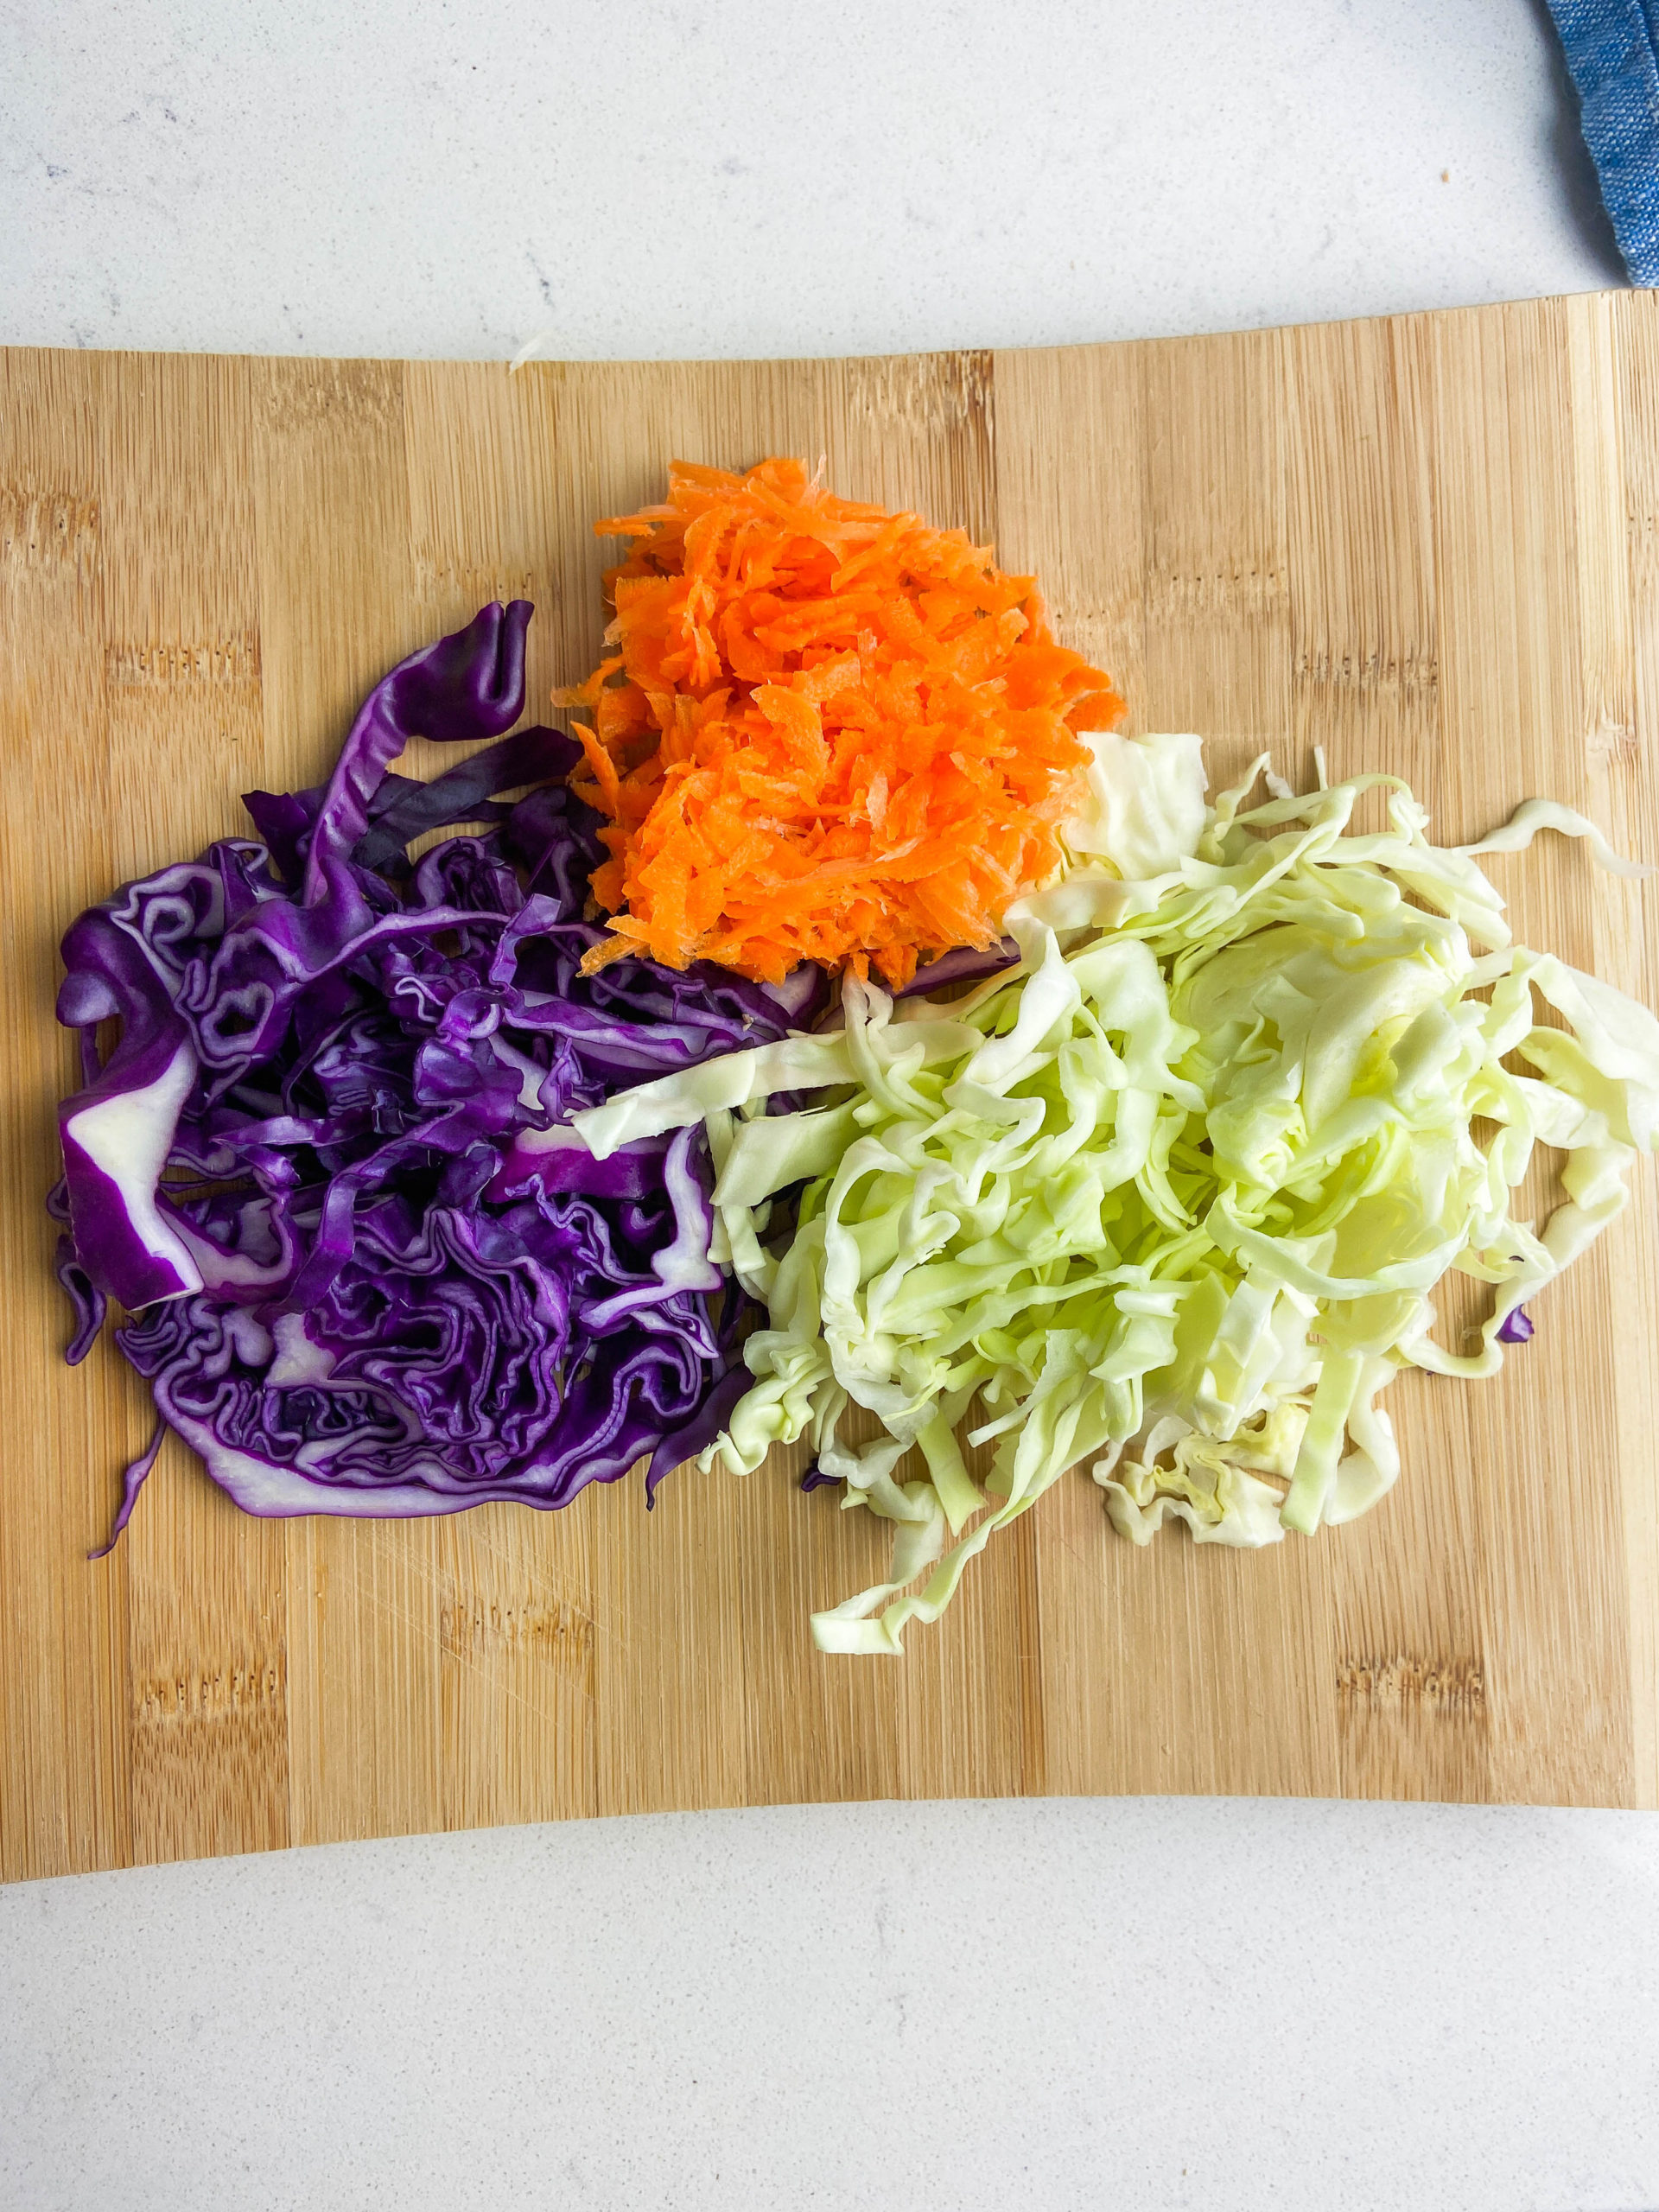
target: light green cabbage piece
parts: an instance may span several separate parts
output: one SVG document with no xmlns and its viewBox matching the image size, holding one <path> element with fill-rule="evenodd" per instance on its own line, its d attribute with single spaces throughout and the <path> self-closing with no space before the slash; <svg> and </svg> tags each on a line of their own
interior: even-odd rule
<svg viewBox="0 0 1659 2212">
<path fill-rule="evenodd" d="M 770 1306 L 746 1354 L 755 1382 L 701 1464 L 752 1472 L 773 1445 L 809 1435 L 822 1469 L 897 1531 L 889 1580 L 812 1619 L 823 1650 L 897 1653 L 906 1621 L 938 1618 L 970 1558 L 1073 1465 L 1089 1463 L 1116 1528 L 1141 1544 L 1173 1516 L 1199 1541 L 1255 1547 L 1364 1512 L 1396 1479 L 1399 1453 L 1379 1397 L 1402 1366 L 1487 1376 L 1504 1357 L 1497 1332 L 1624 1207 L 1631 1162 L 1659 1141 L 1659 1024 L 1645 1008 L 1558 960 L 1512 947 L 1501 899 L 1472 855 L 1431 846 L 1424 813 L 1403 785 L 1375 776 L 1239 811 L 1258 772 L 1193 817 L 1194 752 L 1187 741 L 1151 741 L 1071 847 L 1080 863 L 1010 912 L 1022 963 L 948 1008 L 846 984 L 840 1033 L 764 1049 L 645 1086 L 576 1121 L 595 1148 L 703 1118 L 717 1164 L 715 1250 Z M 1433 1292 L 1450 1269 L 1495 1286 L 1492 1309 L 1471 1349 L 1439 1344 Z M 1511 1197 L 1538 1143 L 1561 1149 L 1566 1198 L 1540 1233 L 1511 1215 Z M 1517 849 L 1541 826 L 1600 840 L 1584 817 L 1535 803 L 1484 849 Z M 807 1177 L 795 1235 L 779 1254 L 764 1242 L 775 1194 Z M 772 1090 L 840 1081 L 829 1104 L 772 1117 L 760 1109 Z M 1389 789 L 1387 832 L 1351 835 L 1355 801 L 1374 785 Z M 983 1491 L 970 1478 L 954 1432 L 973 1408 L 972 1443 L 995 1445 Z M 876 1415 L 882 1438 L 854 1447 L 840 1433 L 851 1405 Z M 1138 854 L 1156 873 L 1135 880 L 1123 868 Z M 1541 1025 L 1540 999 L 1570 1026 Z"/>
<path fill-rule="evenodd" d="M 1206 783 L 1200 737 L 1189 734 L 1148 739 L 1100 731 L 1085 734 L 1083 741 L 1091 753 L 1084 802 L 1064 828 L 1064 839 L 1070 854 L 1081 861 L 1101 861 L 1125 880 L 1144 880 L 1173 869 L 1195 849 L 1205 826 Z"/>
</svg>

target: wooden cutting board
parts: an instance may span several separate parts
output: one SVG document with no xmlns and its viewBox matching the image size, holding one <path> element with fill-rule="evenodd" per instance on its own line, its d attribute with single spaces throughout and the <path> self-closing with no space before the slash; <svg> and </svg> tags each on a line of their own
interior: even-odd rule
<svg viewBox="0 0 1659 2212">
<path fill-rule="evenodd" d="M 669 457 L 740 465 L 772 450 L 825 456 L 835 487 L 961 524 L 1042 578 L 1063 636 L 1116 671 L 1136 728 L 1201 729 L 1223 771 L 1262 744 L 1298 778 L 1322 741 L 1334 774 L 1382 766 L 1409 776 L 1449 841 L 1474 835 L 1535 791 L 1586 808 L 1624 849 L 1659 854 L 1659 300 L 1637 292 L 1281 332 L 1046 352 L 810 363 L 499 366 L 13 352 L 0 356 L 0 744 L 3 745 L 4 1337 L 0 1380 L 0 1870 L 16 1877 L 342 1838 L 627 1810 L 851 1797 L 1194 1790 L 1650 1806 L 1659 1800 L 1659 1233 L 1651 1165 L 1624 1219 L 1537 1310 L 1538 1335 L 1491 1384 L 1407 1376 L 1392 1394 L 1407 1471 L 1370 1519 L 1258 1554 L 1116 1540 L 1092 1484 L 1074 1476 L 989 1550 L 943 1624 L 911 1630 L 903 1662 L 816 1656 L 805 1616 L 876 1577 L 884 1532 L 772 1468 L 743 1483 L 683 1471 L 647 1518 L 639 1483 L 594 1489 L 558 1516 L 502 1505 L 415 1524 L 245 1519 L 171 1443 L 115 1555 L 88 1565 L 149 1421 L 143 1391 L 108 1345 L 69 1372 L 41 1194 L 55 1173 L 52 1108 L 73 1067 L 51 1016 L 58 935 L 83 903 L 243 825 L 238 793 L 320 780 L 364 691 L 391 663 L 499 595 L 532 598 L 531 708 L 592 663 L 601 623 L 594 518 L 657 497 Z M 1582 848 L 1552 840 L 1529 859 L 1494 861 L 1525 937 L 1659 1003 L 1659 894 L 1593 873 Z"/>
</svg>

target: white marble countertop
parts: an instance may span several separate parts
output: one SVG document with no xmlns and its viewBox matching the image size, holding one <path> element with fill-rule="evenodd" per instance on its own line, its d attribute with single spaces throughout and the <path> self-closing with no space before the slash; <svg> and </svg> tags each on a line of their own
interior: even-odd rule
<svg viewBox="0 0 1659 2212">
<path fill-rule="evenodd" d="M 1471 303 L 1619 282 L 1619 268 L 1538 0 L 1026 1 L 1014 16 L 994 0 L 563 0 L 550 10 L 494 0 L 280 1 L 8 0 L 11 53 L 0 73 L 0 162 L 9 203 L 0 247 L 0 330 L 10 342 L 498 359 L 545 329 L 556 353 L 588 358 L 821 354 L 1109 339 Z"/>
<path fill-rule="evenodd" d="M 0 2205 L 9 2212 L 285 2212 L 315 2207 L 1198 2207 L 1225 2212 L 1648 2212 L 1659 2203 L 1659 1816 L 1276 1802 L 1055 1802 L 782 1809 L 395 1841 L 19 1886 L 0 1892 Z M 1614 283 L 1619 273 L 1538 0 L 1097 0 L 1094 6 L 564 0 L 555 8 L 274 0 L 8 0 L 0 9 L 0 340 L 65 345 L 499 357 L 545 330 L 550 351 L 584 356 L 812 353 L 1112 338 L 1487 301 Z"/>
</svg>

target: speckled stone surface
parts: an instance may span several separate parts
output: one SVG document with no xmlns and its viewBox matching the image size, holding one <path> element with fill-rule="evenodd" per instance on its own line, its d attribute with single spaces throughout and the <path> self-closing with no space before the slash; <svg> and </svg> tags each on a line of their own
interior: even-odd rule
<svg viewBox="0 0 1659 2212">
<path fill-rule="evenodd" d="M 1149 1801 L 779 1809 L 396 1841 L 35 1885 L 0 1891 L 0 2205 L 8 2212 L 287 2212 L 309 2207 L 1191 2207 L 1252 2212 L 1648 2212 L 1659 2203 L 1659 1816 L 1423 1807 Z M 551 352 L 594 357 L 820 353 L 1089 340 L 1348 315 L 1595 287 L 1618 274 L 1539 0 L 1125 0 L 1097 6 L 668 4 L 444 5 L 0 0 L 0 340 L 70 345 L 500 358 L 543 331 Z"/>
<path fill-rule="evenodd" d="M 20 343 L 491 359 L 546 329 L 554 353 L 597 358 L 852 353 L 1103 340 L 1492 301 L 1616 282 L 1619 267 L 1538 0 L 1126 0 L 807 4 L 488 0 L 238 1 L 5 0 L 0 89 L 0 334 Z"/>
<path fill-rule="evenodd" d="M 0 2202 L 10 2207 L 195 2212 L 529 2206 L 721 2208 L 1192 2208 L 1193 2212 L 1630 2212 L 1659 2203 L 1659 1824 L 1632 1814 L 1154 1800 L 798 1808 L 632 1820 L 327 1848 L 22 1886 L 0 1894 Z"/>
</svg>

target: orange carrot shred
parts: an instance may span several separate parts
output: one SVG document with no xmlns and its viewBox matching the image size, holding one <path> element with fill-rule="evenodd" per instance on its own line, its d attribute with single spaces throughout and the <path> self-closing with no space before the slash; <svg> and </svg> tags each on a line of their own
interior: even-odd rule
<svg viewBox="0 0 1659 2212">
<path fill-rule="evenodd" d="M 1122 704 L 1106 674 L 1055 642 L 1033 578 L 1004 574 L 964 533 L 833 496 L 793 459 L 768 459 L 744 475 L 675 462 L 666 502 L 595 526 L 631 541 L 628 556 L 605 578 L 613 620 L 600 668 L 555 702 L 585 711 L 576 791 L 607 818 L 594 896 L 613 913 L 613 933 L 588 956 L 586 969 L 638 950 L 675 969 L 710 957 L 758 980 L 779 981 L 804 957 L 904 985 L 921 962 L 959 945 L 988 946 L 1017 889 L 1044 880 L 1058 862 L 1058 826 L 1078 791 L 1088 754 L 1077 734 L 1114 726 Z"/>
</svg>

